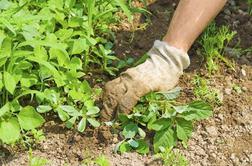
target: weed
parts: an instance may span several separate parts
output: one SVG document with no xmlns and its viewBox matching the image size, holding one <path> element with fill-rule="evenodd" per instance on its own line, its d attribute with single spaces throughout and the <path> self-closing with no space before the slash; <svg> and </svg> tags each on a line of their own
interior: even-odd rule
<svg viewBox="0 0 252 166">
<path fill-rule="evenodd" d="M 164 166 L 188 166 L 189 164 L 186 158 L 178 151 L 174 151 L 171 149 L 168 148 L 166 149 L 161 153 L 156 154 L 155 158 L 162 159 L 163 163 Z"/>
<path fill-rule="evenodd" d="M 142 97 L 138 105 L 134 107 L 132 115 L 119 115 L 119 119 L 123 128 L 122 135 L 124 139 L 116 145 L 115 151 L 118 151 L 122 153 L 134 150 L 139 153 L 144 154 L 149 153 L 149 145 L 146 141 L 146 133 L 145 131 L 154 133 L 153 144 L 154 152 L 157 153 L 167 148 L 171 148 L 175 146 L 178 142 L 182 142 L 185 147 L 187 146 L 187 142 L 191 135 L 192 134 L 193 124 L 194 121 L 204 119 L 212 115 L 212 111 L 210 106 L 206 103 L 201 101 L 195 101 L 188 104 L 182 104 L 175 101 L 174 99 L 178 97 L 180 89 L 176 88 L 177 89 L 164 93 L 156 93 L 152 92 L 144 97 Z"/>
<path fill-rule="evenodd" d="M 102 156 L 97 157 L 95 161 L 96 164 L 100 166 L 110 166 L 110 164 L 107 158 L 103 155 L 100 155 Z"/>
<path fill-rule="evenodd" d="M 247 0 L 248 6 L 248 12 L 251 16 L 252 14 L 252 0 Z"/>
<path fill-rule="evenodd" d="M 223 26 L 219 28 L 218 29 L 214 22 L 208 26 L 208 27 L 203 34 L 201 38 L 199 43 L 201 44 L 202 48 L 202 52 L 206 60 L 206 65 L 209 72 L 212 73 L 218 70 L 218 60 L 222 61 L 228 66 L 232 69 L 234 70 L 234 66 L 233 66 L 232 62 L 231 62 L 223 56 L 224 50 L 224 49 L 233 38 L 236 33 L 236 32 L 231 31 L 228 26 Z"/>
<path fill-rule="evenodd" d="M 194 89 L 193 91 L 196 98 L 210 103 L 219 105 L 222 104 L 222 100 L 221 93 L 216 89 L 209 86 L 208 87 L 208 82 L 207 80 L 203 78 L 198 75 L 195 75 L 194 80 L 193 78 Z"/>
<path fill-rule="evenodd" d="M 29 153 L 29 166 L 44 166 L 48 164 L 50 162 L 46 159 L 41 157 L 37 157 L 33 156 L 32 151 L 30 148 Z"/>
</svg>

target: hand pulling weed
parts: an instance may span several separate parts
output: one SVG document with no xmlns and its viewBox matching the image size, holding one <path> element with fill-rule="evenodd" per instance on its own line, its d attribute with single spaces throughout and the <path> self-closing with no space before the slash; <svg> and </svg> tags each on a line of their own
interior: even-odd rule
<svg viewBox="0 0 252 166">
<path fill-rule="evenodd" d="M 139 153 L 145 154 L 149 152 L 149 145 L 146 141 L 146 135 L 151 133 L 155 136 L 150 140 L 153 145 L 154 153 L 162 152 L 168 148 L 172 148 L 180 142 L 186 147 L 188 141 L 191 136 L 193 128 L 193 122 L 205 119 L 212 116 L 212 109 L 210 105 L 202 101 L 194 101 L 188 104 L 182 104 L 175 101 L 175 100 L 179 95 L 180 90 L 181 89 L 177 88 L 165 93 L 156 93 L 152 92 L 144 97 L 142 97 L 138 105 L 134 109 L 132 115 L 119 115 L 119 118 L 122 129 L 123 127 L 122 135 L 124 139 L 119 143 L 115 149 L 115 151 L 118 151 L 122 153 L 130 151 L 135 150 Z"/>
</svg>

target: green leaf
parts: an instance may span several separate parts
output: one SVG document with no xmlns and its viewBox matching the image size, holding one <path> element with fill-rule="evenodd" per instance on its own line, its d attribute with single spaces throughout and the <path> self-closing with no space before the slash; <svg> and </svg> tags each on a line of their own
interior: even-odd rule
<svg viewBox="0 0 252 166">
<path fill-rule="evenodd" d="M 3 75 L 4 79 L 4 84 L 6 89 L 12 94 L 14 94 L 15 89 L 16 87 L 16 83 L 14 78 L 15 77 L 10 74 L 10 72 L 9 74 L 6 70 Z"/>
<path fill-rule="evenodd" d="M 49 50 L 50 58 L 54 59 L 52 58 L 56 57 L 58 61 L 58 64 L 61 66 L 68 66 L 70 63 L 70 59 L 68 53 L 63 49 L 58 49 L 52 48 Z"/>
<path fill-rule="evenodd" d="M 82 118 L 79 123 L 78 126 L 78 131 L 80 132 L 84 132 L 84 131 L 86 128 L 86 123 L 87 119 L 86 118 Z"/>
<path fill-rule="evenodd" d="M 165 96 L 166 99 L 168 100 L 172 100 L 177 98 L 180 94 L 181 88 L 179 87 L 177 87 L 167 92 L 158 92 Z"/>
<path fill-rule="evenodd" d="M 2 43 L 2 46 L 0 50 L 0 58 L 6 57 L 10 57 L 11 56 L 12 48 L 12 43 L 11 39 L 7 37 L 7 38 L 4 39 Z"/>
<path fill-rule="evenodd" d="M 64 112 L 59 106 L 56 110 L 60 119 L 63 121 L 65 121 L 69 119 L 69 115 L 65 112 Z"/>
<path fill-rule="evenodd" d="M 23 128 L 25 130 L 29 130 L 34 129 L 41 126 L 45 121 L 43 117 L 38 113 L 35 110 L 32 106 L 27 106 L 25 107 L 21 110 L 17 116 L 18 118 L 19 123 L 22 129 Z"/>
<path fill-rule="evenodd" d="M 193 130 L 193 126 L 191 121 L 187 121 L 183 119 L 179 118 L 180 119 L 176 119 L 177 124 L 176 125 L 176 129 L 177 137 L 184 142 L 186 142 L 191 136 Z"/>
<path fill-rule="evenodd" d="M 137 140 L 137 141 L 139 145 L 136 150 L 137 152 L 141 154 L 145 154 L 149 153 L 149 145 L 143 140 Z"/>
<path fill-rule="evenodd" d="M 100 124 L 96 119 L 92 118 L 88 118 L 87 121 L 94 127 L 99 127 L 100 125 Z"/>
<path fill-rule="evenodd" d="M 60 106 L 62 110 L 68 113 L 68 115 L 73 116 L 81 116 L 81 113 L 74 108 L 73 106 L 67 105 L 62 105 Z"/>
<path fill-rule="evenodd" d="M 119 149 L 120 153 L 123 153 L 128 152 L 132 150 L 132 148 L 129 144 L 128 142 L 124 142 L 120 145 Z"/>
<path fill-rule="evenodd" d="M 50 111 L 51 109 L 52 111 L 52 107 L 48 105 L 39 105 L 37 108 L 37 112 L 41 113 L 45 113 Z"/>
<path fill-rule="evenodd" d="M 147 137 L 146 136 L 146 134 L 144 130 L 139 127 L 138 130 L 139 135 L 143 138 Z"/>
<path fill-rule="evenodd" d="M 100 112 L 100 111 L 99 107 L 94 106 L 92 107 L 87 108 L 88 112 L 85 114 L 88 115 L 86 116 L 95 115 Z"/>
<path fill-rule="evenodd" d="M 154 145 L 154 152 L 156 153 L 160 151 L 160 148 L 170 148 L 174 146 L 176 142 L 175 135 L 174 136 L 174 132 L 170 127 L 169 129 L 163 130 L 156 132 L 156 134 L 155 134 L 153 143 Z"/>
<path fill-rule="evenodd" d="M 212 109 L 210 105 L 202 101 L 197 101 L 190 103 L 188 107 L 188 111 L 186 112 L 182 112 L 184 113 L 180 114 L 184 119 L 189 121 L 196 120 L 200 120 L 205 119 L 211 116 L 212 116 Z"/>
<path fill-rule="evenodd" d="M 133 20 L 133 16 L 130 10 L 129 9 L 129 8 L 126 4 L 125 0 L 116 0 L 117 5 L 119 5 L 123 11 L 126 16 L 127 16 L 130 21 L 132 21 Z"/>
<path fill-rule="evenodd" d="M 75 123 L 77 119 L 77 117 L 74 117 L 70 118 L 70 119 L 66 121 L 66 127 L 70 129 L 72 128 Z"/>
<path fill-rule="evenodd" d="M 163 130 L 171 126 L 171 119 L 168 119 L 163 118 L 159 119 L 153 122 L 154 123 L 149 123 L 148 125 L 148 129 L 158 131 Z"/>
<path fill-rule="evenodd" d="M 81 54 L 83 51 L 88 49 L 88 47 L 86 39 L 76 39 L 78 40 L 74 40 L 71 53 L 72 55 L 75 54 Z"/>
<path fill-rule="evenodd" d="M 124 128 L 122 133 L 125 138 L 134 138 L 138 131 L 138 126 L 135 124 L 131 123 L 131 124 L 126 125 Z"/>
<path fill-rule="evenodd" d="M 133 139 L 130 139 L 127 141 L 131 147 L 136 148 L 139 146 L 139 143 Z"/>
<path fill-rule="evenodd" d="M 13 117 L 9 119 L 10 120 L 4 121 L 0 120 L 0 139 L 3 143 L 10 144 L 15 143 L 19 138 L 20 140 L 21 135 L 20 134 L 20 126 L 19 126 L 17 118 Z"/>
<path fill-rule="evenodd" d="M 4 106 L 0 108 L 0 117 L 4 116 L 6 113 L 10 111 L 10 106 L 8 101 Z"/>
</svg>

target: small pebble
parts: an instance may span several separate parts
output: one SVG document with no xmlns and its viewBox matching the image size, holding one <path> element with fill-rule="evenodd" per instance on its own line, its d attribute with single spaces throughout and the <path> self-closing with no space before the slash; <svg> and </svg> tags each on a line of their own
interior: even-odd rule
<svg viewBox="0 0 252 166">
<path fill-rule="evenodd" d="M 225 91 L 225 94 L 230 95 L 231 95 L 232 91 L 232 89 L 231 88 L 227 88 L 223 91 Z"/>
</svg>

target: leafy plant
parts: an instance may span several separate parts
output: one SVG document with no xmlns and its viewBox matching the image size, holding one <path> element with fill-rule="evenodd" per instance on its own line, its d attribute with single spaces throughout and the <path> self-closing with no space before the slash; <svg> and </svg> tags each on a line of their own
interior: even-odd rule
<svg viewBox="0 0 252 166">
<path fill-rule="evenodd" d="M 44 166 L 48 164 L 50 162 L 46 159 L 41 157 L 37 157 L 33 156 L 32 151 L 30 148 L 29 153 L 29 166 Z"/>
<path fill-rule="evenodd" d="M 164 152 L 156 154 L 155 157 L 155 158 L 160 159 L 162 159 L 163 163 L 164 166 L 188 166 L 189 164 L 189 163 L 185 157 L 186 156 L 184 156 L 178 151 L 173 151 L 172 149 L 166 148 Z"/>
<path fill-rule="evenodd" d="M 96 164 L 100 166 L 110 166 L 110 164 L 107 158 L 103 155 L 100 155 L 102 156 L 97 157 L 95 161 Z"/>
<path fill-rule="evenodd" d="M 138 105 L 133 109 L 133 114 L 129 115 L 119 115 L 119 119 L 123 128 L 122 135 L 124 139 L 117 145 L 115 151 L 126 152 L 133 150 L 136 150 L 137 152 L 145 154 L 149 152 L 149 145 L 145 142 L 146 136 L 146 129 L 148 133 L 154 133 L 153 141 L 152 141 L 155 154 L 168 148 L 175 147 L 178 142 L 182 142 L 182 143 L 186 148 L 187 140 L 191 137 L 193 126 L 193 122 L 195 121 L 204 119 L 212 115 L 212 111 L 211 106 L 206 103 L 202 101 L 194 101 L 188 104 L 182 104 L 173 100 L 178 97 L 180 89 L 178 88 L 173 90 L 165 93 L 151 93 L 142 98 Z"/>
<path fill-rule="evenodd" d="M 215 104 L 219 105 L 222 104 L 222 98 L 220 92 L 216 89 L 209 86 L 208 80 L 207 80 L 203 78 L 196 74 L 193 80 L 194 88 L 193 92 L 197 99 L 199 99 L 209 103 Z"/>
<path fill-rule="evenodd" d="M 30 141 L 31 134 L 39 139 L 43 136 L 35 129 L 42 126 L 45 120 L 39 113 L 45 113 L 52 111 L 56 113 L 62 121 L 66 122 L 67 127 L 72 128 L 76 122 L 78 124 L 77 129 L 82 132 L 86 129 L 86 124 L 90 124 L 95 127 L 99 126 L 99 122 L 95 120 L 99 113 L 99 109 L 95 105 L 95 101 L 101 90 L 96 88 L 91 88 L 86 80 L 85 76 L 88 71 L 102 71 L 113 74 L 117 69 L 112 66 L 112 61 L 117 59 L 112 50 L 114 37 L 112 32 L 109 27 L 113 23 L 119 22 L 120 18 L 113 15 L 121 10 L 129 19 L 132 19 L 132 12 L 128 4 L 123 0 L 105 0 L 101 1 L 87 0 L 39 0 L 35 1 L 27 0 L 16 1 L 6 0 L 0 0 L 0 129 L 1 133 L 0 138 L 0 143 L 12 144 L 19 140 L 24 140 L 26 143 Z"/>
<path fill-rule="evenodd" d="M 216 23 L 211 23 L 208 27 L 203 34 L 201 38 L 199 43 L 201 43 L 203 56 L 205 57 L 206 61 L 207 68 L 210 73 L 214 72 L 214 71 L 218 70 L 218 60 L 222 61 L 228 66 L 232 69 L 234 70 L 233 64 L 227 59 L 223 56 L 224 52 L 224 49 L 233 38 L 236 33 L 236 32 L 230 30 L 228 26 L 223 26 L 219 28 L 214 24 Z"/>
</svg>

